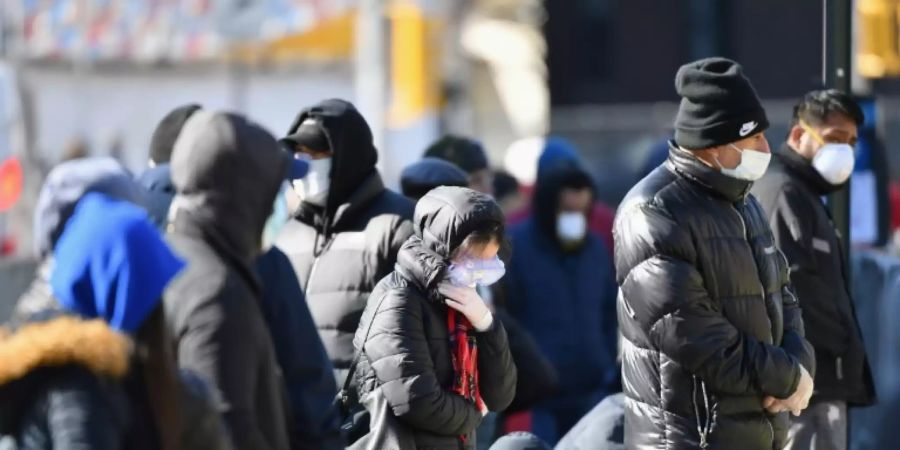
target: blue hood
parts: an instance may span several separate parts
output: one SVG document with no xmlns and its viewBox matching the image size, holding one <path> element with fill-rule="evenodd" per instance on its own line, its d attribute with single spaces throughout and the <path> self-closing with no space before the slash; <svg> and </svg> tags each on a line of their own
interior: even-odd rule
<svg viewBox="0 0 900 450">
<path fill-rule="evenodd" d="M 548 137 L 545 143 L 544 149 L 539 157 L 537 178 L 539 179 L 551 169 L 564 165 L 577 167 L 581 167 L 582 162 L 577 149 L 573 144 L 564 138 L 556 137 Z"/>
<path fill-rule="evenodd" d="M 137 182 L 147 191 L 146 195 L 147 199 L 146 203 L 148 212 L 155 225 L 161 230 L 163 230 L 167 221 L 169 208 L 172 202 L 176 192 L 174 185 L 171 178 L 171 169 L 169 164 L 161 164 L 155 167 L 150 168 L 145 171 L 138 177 Z"/>
<path fill-rule="evenodd" d="M 140 327 L 148 315 L 159 305 L 164 288 L 184 266 L 183 262 L 173 254 L 149 219 L 144 210 L 130 203 L 113 199 L 100 193 L 88 193 L 78 203 L 53 251 L 54 263 L 50 277 L 53 294 L 64 309 L 88 318 L 100 318 L 119 331 L 134 334 Z"/>
<path fill-rule="evenodd" d="M 401 186 L 403 194 L 408 197 L 418 200 L 434 188 L 441 186 L 452 186 L 467 187 L 469 183 L 469 175 L 453 163 L 434 157 L 424 157 L 419 161 L 405 168 L 401 174 Z"/>
</svg>

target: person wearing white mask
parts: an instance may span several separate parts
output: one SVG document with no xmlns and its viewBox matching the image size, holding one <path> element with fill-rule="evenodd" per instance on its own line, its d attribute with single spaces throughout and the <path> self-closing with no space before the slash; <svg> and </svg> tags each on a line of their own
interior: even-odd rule
<svg viewBox="0 0 900 450">
<path fill-rule="evenodd" d="M 498 254 L 505 240 L 504 217 L 499 205 L 486 195 L 467 188 L 443 186 L 430 191 L 417 204 L 415 214 L 415 232 L 400 249 L 394 271 L 380 281 L 369 297 L 353 342 L 357 352 L 351 367 L 352 376 L 342 389 L 348 400 L 348 407 L 354 412 L 363 407 L 370 413 L 368 433 L 350 448 L 392 449 L 476 450 L 477 440 L 490 438 L 474 432 L 489 411 L 503 411 L 513 401 L 517 380 L 517 370 L 512 358 L 505 328 L 478 294 L 476 286 L 491 286 L 505 275 L 505 266 Z"/>
<path fill-rule="evenodd" d="M 634 449 L 652 448 L 721 450 L 726 449 L 767 450 L 783 448 L 789 426 L 788 411 L 798 416 L 808 405 L 816 369 L 814 351 L 805 337 L 800 305 L 791 285 L 789 267 L 778 248 L 762 207 L 749 192 L 755 180 L 765 175 L 771 156 L 764 132 L 768 126 L 767 114 L 740 64 L 725 58 L 707 58 L 680 67 L 674 85 L 682 98 L 674 125 L 675 132 L 668 159 L 639 182 L 622 200 L 614 224 L 616 274 L 619 287 L 618 309 L 625 408 L 625 448 Z"/>
<path fill-rule="evenodd" d="M 282 143 L 295 158 L 309 160 L 309 171 L 305 176 L 292 181 L 293 191 L 300 200 L 299 206 L 281 232 L 275 243 L 289 258 L 302 288 L 320 336 L 334 368 L 335 381 L 339 387 L 343 384 L 353 356 L 352 338 L 367 298 L 378 281 L 393 270 L 398 249 L 412 233 L 413 201 L 386 188 L 376 167 L 378 155 L 369 126 L 358 110 L 349 101 L 329 99 L 302 110 L 295 119 Z"/>
<path fill-rule="evenodd" d="M 795 107 L 790 131 L 782 148 L 774 155 L 771 170 L 752 188 L 766 212 L 778 246 L 785 254 L 791 267 L 794 286 L 803 308 L 806 333 L 816 352 L 815 393 L 807 410 L 793 421 L 786 449 L 847 449 L 848 406 L 866 406 L 875 403 L 876 395 L 873 380 L 855 311 L 843 255 L 844 243 L 834 226 L 823 197 L 846 187 L 853 170 L 858 129 L 864 120 L 863 112 L 850 96 L 837 90 L 820 90 L 807 93 Z"/>
<path fill-rule="evenodd" d="M 510 235 L 513 250 L 503 291 L 506 308 L 536 340 L 542 352 L 551 362 L 559 377 L 558 390 L 555 395 L 540 402 L 532 411 L 532 432 L 552 445 L 606 396 L 619 390 L 619 372 L 616 362 L 616 289 L 611 254 L 601 237 L 588 229 L 588 218 L 594 202 L 594 184 L 590 175 L 576 163 L 570 161 L 541 172 L 536 183 L 532 211 L 526 219 L 511 228 Z"/>
</svg>

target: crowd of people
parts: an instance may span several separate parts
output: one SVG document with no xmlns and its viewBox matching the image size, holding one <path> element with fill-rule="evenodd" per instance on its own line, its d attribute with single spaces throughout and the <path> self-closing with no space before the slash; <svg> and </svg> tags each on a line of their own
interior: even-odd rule
<svg viewBox="0 0 900 450">
<path fill-rule="evenodd" d="M 401 172 L 401 193 L 389 190 L 376 167 L 378 156 L 367 120 L 347 100 L 329 99 L 301 110 L 281 140 L 242 115 L 185 104 L 162 118 L 151 140 L 147 170 L 135 177 L 112 158 L 82 157 L 55 166 L 43 185 L 35 215 L 36 250 L 42 261 L 35 279 L 0 334 L 0 449 L 547 449 L 768 449 L 847 448 L 847 408 L 874 403 L 875 392 L 847 282 L 841 240 L 821 199 L 848 182 L 862 113 L 851 97 L 837 91 L 814 91 L 799 101 L 784 147 L 773 154 L 765 137 L 767 116 L 750 82 L 735 61 L 713 57 L 687 64 L 676 75 L 676 90 L 682 98 L 666 160 L 638 182 L 615 211 L 597 200 L 598 185 L 574 146 L 562 138 L 546 138 L 534 186 L 522 186 L 509 174 L 493 170 L 482 144 L 467 136 L 447 135 L 423 150 L 423 158 Z"/>
</svg>

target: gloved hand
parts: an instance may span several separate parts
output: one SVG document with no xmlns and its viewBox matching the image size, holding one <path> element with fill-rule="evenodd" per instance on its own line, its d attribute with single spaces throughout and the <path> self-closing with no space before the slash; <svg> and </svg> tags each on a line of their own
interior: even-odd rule
<svg viewBox="0 0 900 450">
<path fill-rule="evenodd" d="M 493 322 L 493 317 L 488 307 L 478 294 L 474 288 L 464 287 L 459 287 L 445 282 L 438 285 L 438 290 L 446 299 L 445 301 L 447 305 L 463 314 L 470 322 L 476 330 L 482 332 L 488 330 L 491 326 Z"/>
<path fill-rule="evenodd" d="M 763 401 L 763 407 L 771 413 L 776 414 L 783 411 L 790 411 L 795 416 L 799 416 L 803 410 L 807 409 L 814 387 L 814 382 L 807 370 L 801 364 L 801 377 L 796 390 L 791 396 L 786 399 L 781 400 L 770 396 L 765 397 Z"/>
</svg>

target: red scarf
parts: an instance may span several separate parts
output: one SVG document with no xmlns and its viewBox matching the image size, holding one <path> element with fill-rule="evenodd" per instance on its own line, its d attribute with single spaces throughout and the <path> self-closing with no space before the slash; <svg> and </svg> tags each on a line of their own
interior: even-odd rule
<svg viewBox="0 0 900 450">
<path fill-rule="evenodd" d="M 483 411 L 485 407 L 478 385 L 477 348 L 475 335 L 469 334 L 473 327 L 467 318 L 454 309 L 448 308 L 448 327 L 450 339 L 451 356 L 454 373 L 452 391 L 462 396 L 473 403 L 479 411 Z M 461 436 L 462 441 L 466 440 L 466 436 Z"/>
</svg>

